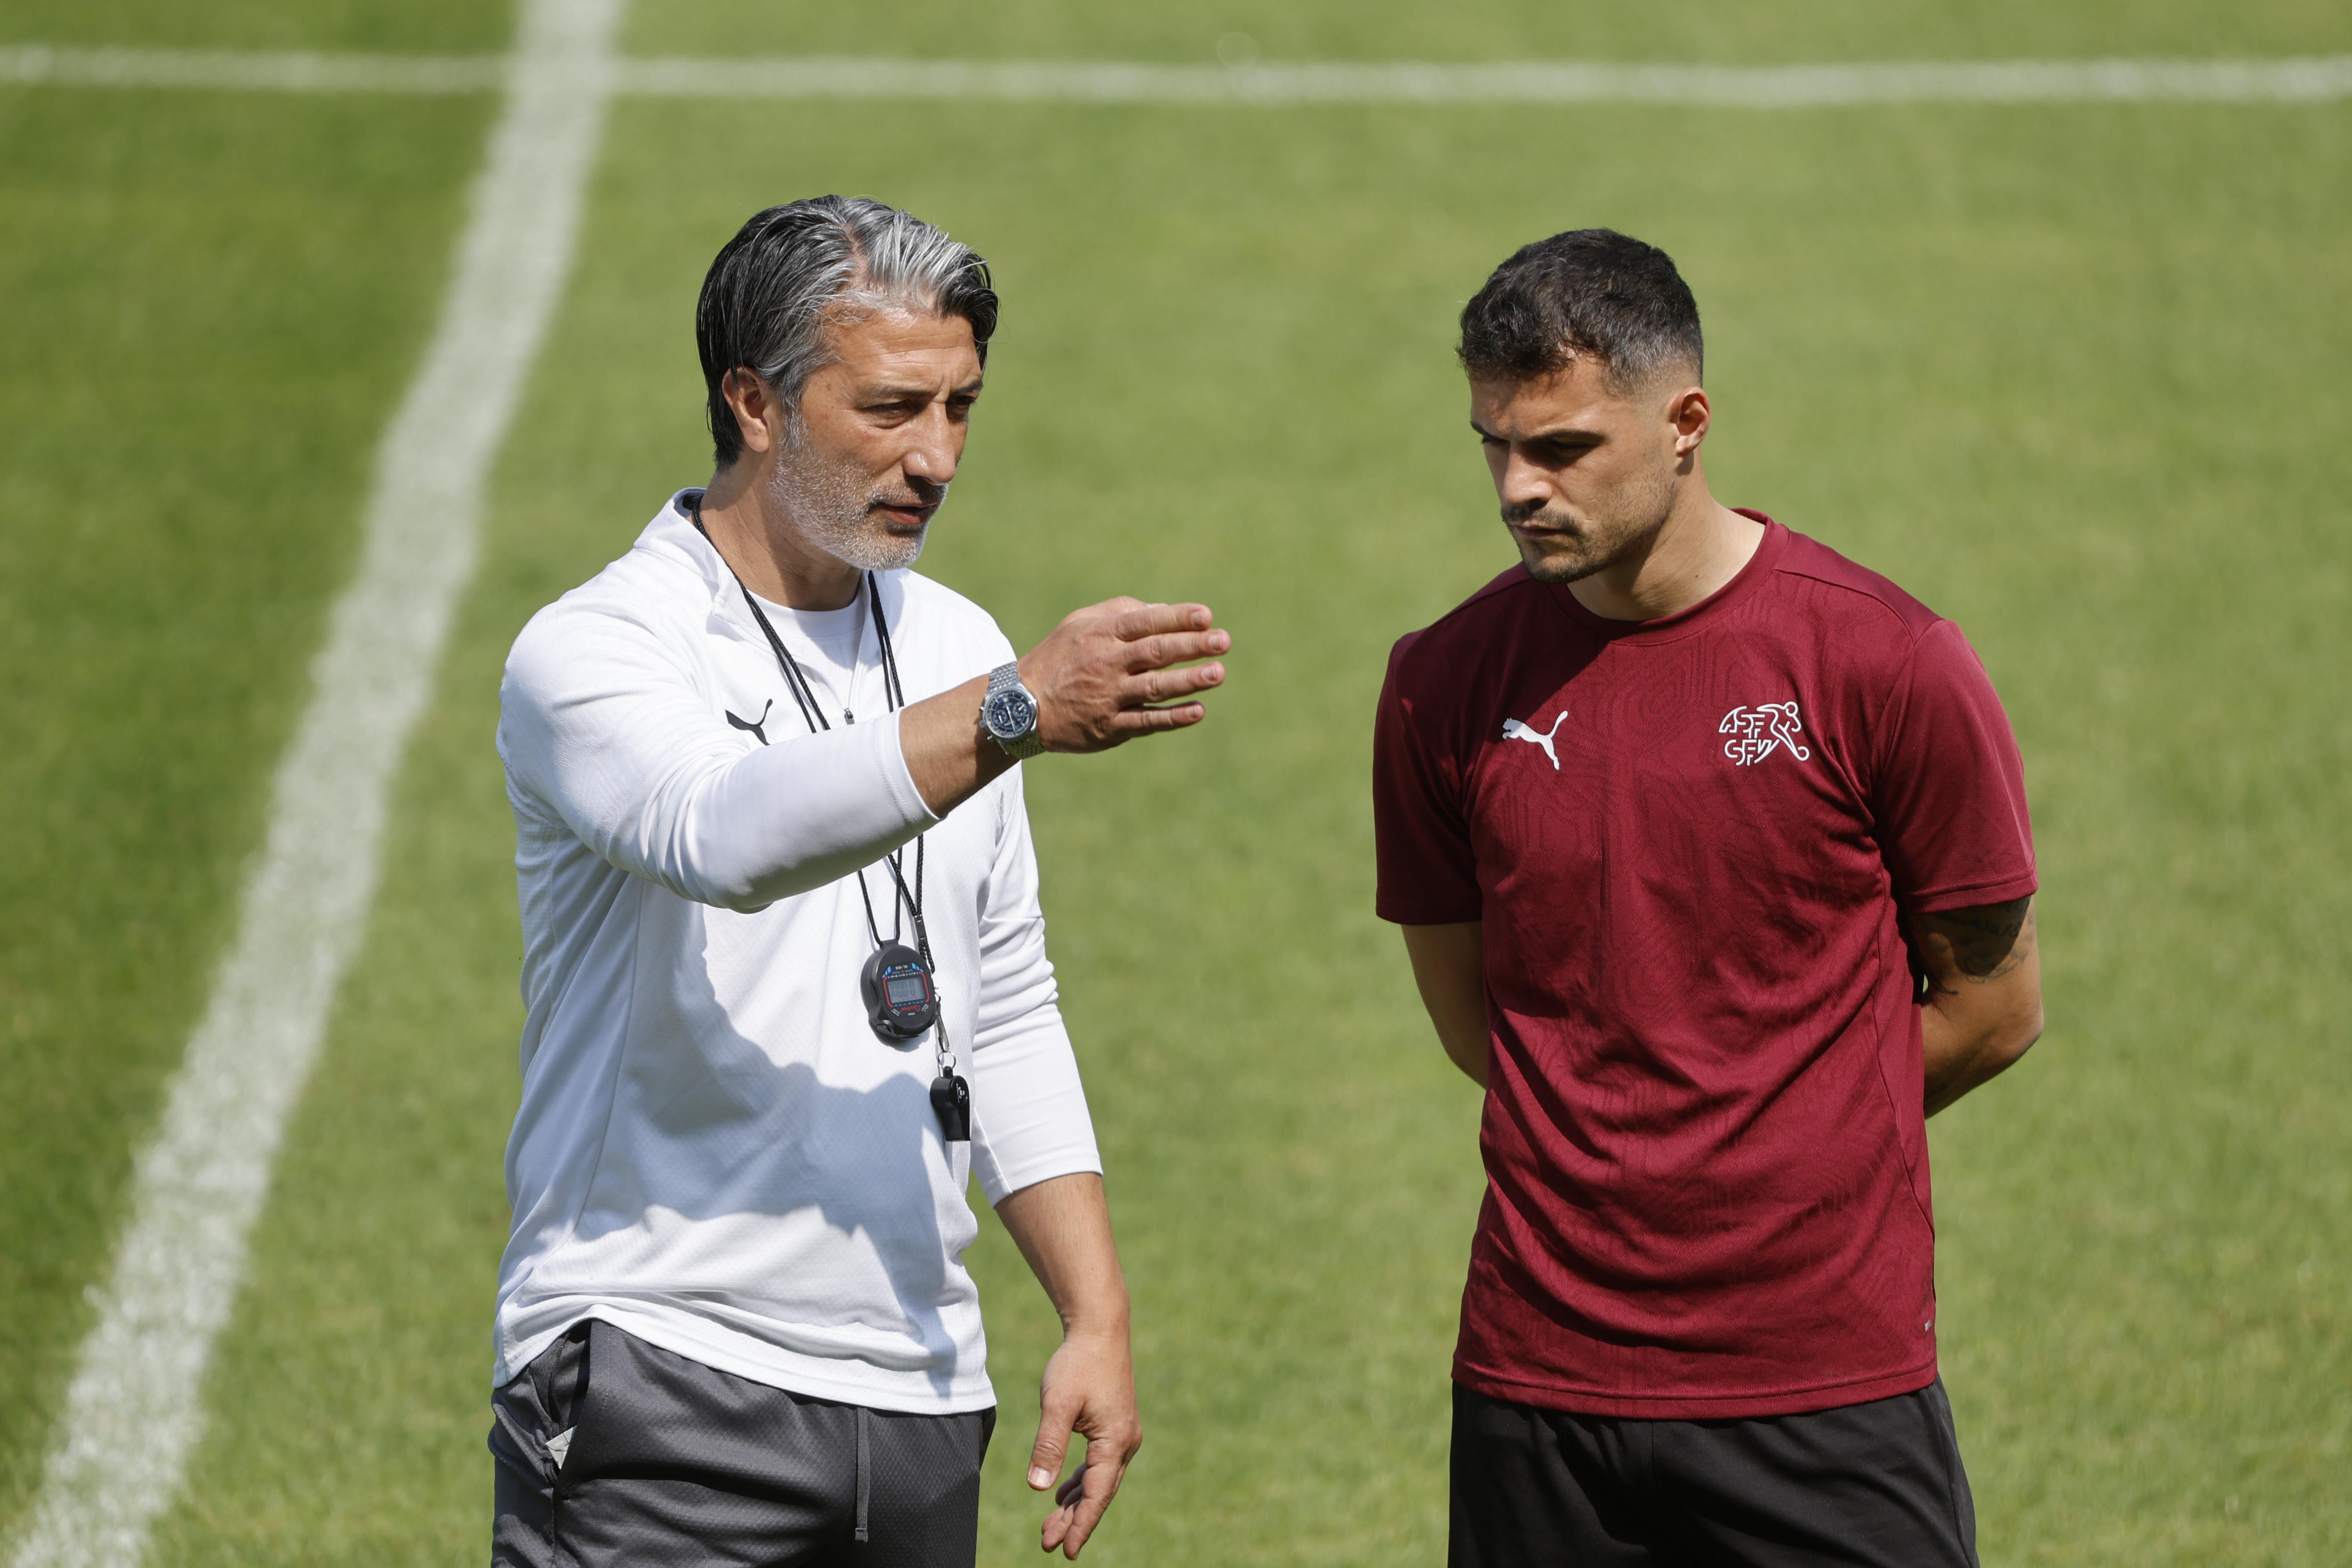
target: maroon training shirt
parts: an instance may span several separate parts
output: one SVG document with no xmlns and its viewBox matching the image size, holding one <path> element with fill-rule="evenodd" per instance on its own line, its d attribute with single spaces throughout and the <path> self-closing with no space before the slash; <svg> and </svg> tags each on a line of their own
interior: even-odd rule
<svg viewBox="0 0 2352 1568">
<path fill-rule="evenodd" d="M 1407 925 L 1482 921 L 1492 1064 L 1480 1141 L 1489 1181 L 1474 1243 L 1454 1376 L 1489 1396 L 1584 1413 L 1666 1418 L 1765 1415 L 1851 1404 L 1916 1390 L 1935 1377 L 1933 1257 L 1920 1027 L 1898 910 L 1937 910 L 2016 900 L 2036 889 L 2021 761 L 1984 668 L 1955 625 L 1819 543 L 1750 512 L 1768 527 L 1756 556 L 1725 589 L 1686 612 L 1645 623 L 1609 622 L 1516 567 L 1394 651 L 1378 717 L 1375 782 L 1380 915 Z"/>
</svg>

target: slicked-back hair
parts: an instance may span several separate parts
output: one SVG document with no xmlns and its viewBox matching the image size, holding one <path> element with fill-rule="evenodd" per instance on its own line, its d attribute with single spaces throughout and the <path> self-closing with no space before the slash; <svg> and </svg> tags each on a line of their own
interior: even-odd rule
<svg viewBox="0 0 2352 1568">
<path fill-rule="evenodd" d="M 706 277 L 697 308 L 696 327 L 717 466 L 724 469 L 743 452 L 742 435 L 722 388 L 729 372 L 748 367 L 765 382 L 785 408 L 795 410 L 811 375 L 833 360 L 830 328 L 864 312 L 896 307 L 967 320 L 983 366 L 1000 307 L 984 259 L 943 231 L 873 198 L 824 195 L 768 208 L 751 218 L 717 255 Z"/>
<path fill-rule="evenodd" d="M 1463 310 L 1458 355 L 1472 378 L 1522 383 L 1559 372 L 1578 358 L 1590 356 L 1604 364 L 1614 390 L 1628 391 L 1669 370 L 1685 370 L 1694 381 L 1704 378 L 1703 338 L 1696 300 L 1666 252 L 1609 228 L 1568 231 L 1524 247 L 1498 267 Z"/>
</svg>

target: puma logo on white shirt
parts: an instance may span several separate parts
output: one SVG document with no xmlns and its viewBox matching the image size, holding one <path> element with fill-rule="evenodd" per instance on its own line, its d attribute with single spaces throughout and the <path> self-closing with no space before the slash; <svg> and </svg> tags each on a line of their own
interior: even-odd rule
<svg viewBox="0 0 2352 1568">
<path fill-rule="evenodd" d="M 1555 749 L 1554 737 L 1560 724 L 1568 715 L 1563 709 L 1557 716 L 1549 731 L 1539 732 L 1517 720 L 1506 719 L 1502 728 L 1502 738 L 1506 740 L 1518 740 L 1540 746 L 1556 772 L 1559 765 Z"/>
</svg>

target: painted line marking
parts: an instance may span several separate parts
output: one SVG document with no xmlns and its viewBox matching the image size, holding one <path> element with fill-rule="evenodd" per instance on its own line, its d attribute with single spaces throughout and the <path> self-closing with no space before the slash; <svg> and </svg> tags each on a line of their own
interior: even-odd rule
<svg viewBox="0 0 2352 1568">
<path fill-rule="evenodd" d="M 841 99 L 929 99 L 1118 103 L 1278 105 L 1322 104 L 1648 103 L 1775 108 L 1931 101 L 2315 100 L 2352 97 L 2352 57 L 2267 62 L 2137 61 L 1871 64 L 1743 68 L 1593 62 L 1456 65 L 1320 63 L 1237 67 L 1118 64 L 818 59 L 744 60 L 638 59 L 621 63 L 623 90 L 644 96 Z"/>
<path fill-rule="evenodd" d="M 81 49 L 30 46 L 0 48 L 0 83 L 129 88 L 156 87 L 268 90 L 302 93 L 381 92 L 418 94 L 488 92 L 504 88 L 509 71 L 509 56 L 403 57 L 300 52 L 245 52 L 190 50 Z"/>
<path fill-rule="evenodd" d="M 375 889 L 389 787 L 431 686 L 456 602 L 472 574 L 484 484 L 563 285 L 609 98 L 610 46 L 624 0 L 525 0 L 517 54 L 499 68 L 509 93 L 474 188 L 444 308 L 418 371 L 383 439 L 366 512 L 361 567 L 333 608 L 327 639 L 313 666 L 315 690 L 278 771 L 265 848 L 242 900 L 236 933 L 171 1090 L 158 1133 L 136 1160 L 129 1216 L 92 1331 L 83 1343 L 41 1485 L 9 1560 L 15 1568 L 137 1568 L 153 1521 L 173 1501 L 203 1426 L 202 1385 L 212 1346 L 235 1305 L 250 1230 L 268 1194 L 274 1154 L 316 1057 L 336 990 L 360 942 Z"/>
<path fill-rule="evenodd" d="M 1775 110 L 1896 103 L 2335 102 L 2352 97 L 2352 55 L 2263 59 L 2134 59 L 1850 63 L 1744 67 L 1612 62 L 1496 64 L 1355 63 L 1255 63 L 1244 66 L 803 58 L 614 59 L 613 91 L 639 98 L 869 99 L 1198 105 L 1652 103 Z M 511 69 L 507 57 L 396 57 L 348 54 L 79 49 L 34 46 L 0 48 L 0 83 L 126 87 L 190 87 L 310 92 L 455 93 L 497 89 Z"/>
</svg>

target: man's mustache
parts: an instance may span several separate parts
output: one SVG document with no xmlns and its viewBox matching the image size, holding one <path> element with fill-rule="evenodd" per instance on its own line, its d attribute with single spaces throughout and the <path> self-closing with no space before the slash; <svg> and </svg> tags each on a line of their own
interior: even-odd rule
<svg viewBox="0 0 2352 1568">
<path fill-rule="evenodd" d="M 944 503 L 949 489 L 948 483 L 927 484 L 919 482 L 911 487 L 911 495 L 895 496 L 879 492 L 870 495 L 865 510 L 868 514 L 885 508 L 909 510 L 937 507 Z"/>
<path fill-rule="evenodd" d="M 1549 503 L 1538 501 L 1502 506 L 1500 512 L 1502 520 L 1508 525 L 1516 526 L 1534 521 L 1565 531 L 1577 532 L 1581 531 L 1573 519 L 1565 514 L 1550 512 L 1548 509 Z"/>
</svg>

